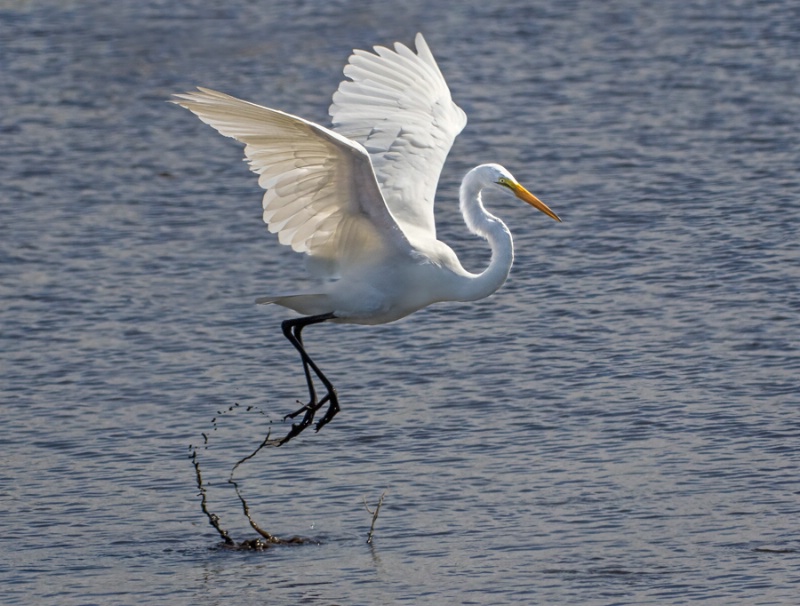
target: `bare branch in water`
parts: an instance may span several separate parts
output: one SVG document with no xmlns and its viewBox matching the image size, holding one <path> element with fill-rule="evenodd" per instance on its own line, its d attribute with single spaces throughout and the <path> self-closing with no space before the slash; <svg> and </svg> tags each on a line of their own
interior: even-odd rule
<svg viewBox="0 0 800 606">
<path fill-rule="evenodd" d="M 372 515 L 372 519 L 370 528 L 366 542 L 371 545 L 374 532 L 375 524 L 379 514 L 380 509 L 384 500 L 386 494 L 385 490 L 381 495 L 374 512 L 370 510 L 364 497 L 364 504 L 366 511 Z"/>
<path fill-rule="evenodd" d="M 288 539 L 283 539 L 275 536 L 260 527 L 255 521 L 250 513 L 249 505 L 240 492 L 238 484 L 234 479 L 234 474 L 237 468 L 243 463 L 255 457 L 261 449 L 268 445 L 275 446 L 280 446 L 280 440 L 270 440 L 270 431 L 267 436 L 257 448 L 250 454 L 242 458 L 235 464 L 231 470 L 228 482 L 233 485 L 237 495 L 242 505 L 243 511 L 251 527 L 271 545 L 300 544 L 313 542 L 312 540 L 304 537 L 294 536 Z M 258 548 L 264 548 L 267 546 L 262 546 Z"/>
<path fill-rule="evenodd" d="M 195 468 L 197 484 L 201 495 L 201 508 L 203 512 L 208 518 L 210 523 L 222 538 L 226 545 L 235 545 L 234 540 L 229 536 L 228 532 L 221 527 L 218 516 L 210 512 L 207 507 L 207 494 L 203 482 L 198 458 L 196 449 L 193 449 L 192 456 L 192 462 Z"/>
<path fill-rule="evenodd" d="M 294 536 L 288 539 L 282 539 L 271 534 L 259 526 L 251 515 L 248 503 L 241 494 L 238 484 L 234 479 L 234 474 L 238 467 L 255 456 L 266 446 L 280 446 L 282 440 L 271 440 L 269 431 L 267 436 L 253 452 L 239 460 L 231 470 L 228 483 L 232 484 L 242 505 L 243 511 L 248 520 L 250 525 L 262 538 L 251 539 L 237 543 L 232 539 L 227 531 L 221 527 L 219 517 L 208 509 L 206 492 L 201 473 L 197 449 L 191 446 L 192 454 L 191 458 L 195 469 L 197 482 L 201 498 L 201 508 L 211 524 L 222 538 L 226 548 L 241 550 L 263 550 L 275 545 L 283 545 L 313 543 L 314 541 L 305 537 Z M 208 435 L 203 432 L 204 446 L 208 447 Z M 212 420 L 215 431 L 217 417 Z M 230 413 L 238 404 L 227 409 Z M 225 411 L 220 411 L 217 415 L 222 415 Z M 248 407 L 249 412 L 252 407 Z"/>
<path fill-rule="evenodd" d="M 236 469 L 243 463 L 253 458 L 266 446 L 274 446 L 276 447 L 281 445 L 281 440 L 270 440 L 271 428 L 262 442 L 253 452 L 239 460 L 233 467 L 231 470 L 229 481 L 230 482 Z"/>
</svg>

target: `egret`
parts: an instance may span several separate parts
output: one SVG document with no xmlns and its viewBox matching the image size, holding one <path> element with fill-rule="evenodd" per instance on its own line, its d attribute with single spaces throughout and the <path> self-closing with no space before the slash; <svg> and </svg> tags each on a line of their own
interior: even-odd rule
<svg viewBox="0 0 800 606">
<path fill-rule="evenodd" d="M 316 413 L 327 403 L 327 410 L 315 426 L 317 432 L 340 411 L 337 391 L 305 349 L 301 333 L 306 326 L 326 322 L 374 325 L 395 321 L 439 301 L 475 301 L 493 294 L 507 279 L 514 257 L 512 237 L 505 223 L 485 209 L 481 195 L 488 187 L 508 192 L 557 221 L 562 220 L 499 164 L 483 164 L 467 172 L 460 187 L 460 209 L 469 231 L 487 240 L 492 252 L 489 267 L 477 274 L 465 270 L 453 250 L 437 238 L 433 207 L 439 175 L 454 140 L 466 124 L 466 114 L 453 102 L 448 86 L 422 34 L 416 34 L 415 51 L 398 42 L 391 48 L 376 46 L 373 52 L 355 49 L 343 71 L 346 78 L 339 86 L 330 105 L 331 129 L 284 112 L 264 107 L 206 88 L 174 96 L 174 101 L 223 134 L 245 144 L 244 153 L 263 190 L 263 220 L 281 243 L 306 256 L 311 274 L 320 280 L 317 287 L 302 292 L 257 298 L 257 304 L 277 304 L 301 315 L 282 322 L 282 331 L 301 357 L 310 400 L 285 418 L 303 417 L 278 444 L 286 443 L 313 423 Z M 318 398 L 314 377 L 323 385 L 327 393 Z"/>
</svg>

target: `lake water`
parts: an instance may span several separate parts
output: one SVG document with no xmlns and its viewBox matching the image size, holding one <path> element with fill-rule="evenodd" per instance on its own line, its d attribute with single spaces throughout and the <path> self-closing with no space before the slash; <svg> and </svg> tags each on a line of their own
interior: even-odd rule
<svg viewBox="0 0 800 606">
<path fill-rule="evenodd" d="M 795 2 L 476 1 L 383 3 L 233 0 L 225 3 L 8 0 L 0 3 L 0 202 L 0 429 L 0 602 L 7 604 L 341 604 L 798 604 L 800 585 L 800 9 Z M 227 477 L 232 464 L 256 446 L 306 392 L 298 358 L 278 328 L 287 311 L 253 305 L 255 297 L 292 290 L 304 279 L 303 261 L 277 243 L 260 222 L 260 192 L 237 147 L 165 98 L 201 84 L 327 124 L 327 108 L 351 49 L 412 40 L 422 30 L 470 123 L 457 141 L 442 177 L 437 208 L 440 232 L 473 271 L 489 262 L 486 244 L 466 232 L 456 206 L 460 176 L 479 162 L 500 162 L 565 219 L 560 225 L 504 197 L 488 203 L 513 231 L 518 255 L 510 280 L 493 298 L 474 304 L 442 304 L 385 327 L 314 326 L 305 332 L 307 346 L 339 390 L 343 411 L 318 434 L 308 431 L 281 449 L 264 449 L 235 475 L 258 523 L 279 536 L 303 535 L 315 542 L 257 552 L 226 551 L 201 511 L 189 446 L 198 446 L 211 508 L 236 540 L 254 538 Z M 386 490 L 372 546 L 365 544 L 372 507 Z"/>
</svg>

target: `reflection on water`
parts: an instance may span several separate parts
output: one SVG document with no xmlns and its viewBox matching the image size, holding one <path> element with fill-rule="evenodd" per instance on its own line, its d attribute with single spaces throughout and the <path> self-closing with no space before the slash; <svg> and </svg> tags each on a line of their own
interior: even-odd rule
<svg viewBox="0 0 800 606">
<path fill-rule="evenodd" d="M 456 8 L 411 2 L 400 14 L 386 5 L 233 2 L 212 10 L 194 3 L 52 3 L 43 0 L 0 7 L 4 67 L 0 77 L 4 219 L 0 224 L 0 295 L 4 465 L 0 469 L 4 604 L 222 603 L 471 603 L 492 604 L 795 603 L 798 583 L 797 500 L 800 300 L 798 258 L 798 12 L 782 2 L 757 5 L 688 1 L 643 7 L 636 3 L 462 3 Z M 343 412 L 319 434 L 305 433 L 286 448 L 263 451 L 236 472 L 257 522 L 280 536 L 310 536 L 320 543 L 248 554 L 209 549 L 220 541 L 200 511 L 188 447 L 210 437 L 202 455 L 210 505 L 237 539 L 253 536 L 226 474 L 292 408 L 304 384 L 295 353 L 279 332 L 283 311 L 253 306 L 255 297 L 296 288 L 303 265 L 266 234 L 259 217 L 260 194 L 236 147 L 164 100 L 171 94 L 202 84 L 322 122 L 350 48 L 411 40 L 423 30 L 459 102 L 471 119 L 444 171 L 437 209 L 439 232 L 472 270 L 489 262 L 485 245 L 467 235 L 455 204 L 459 179 L 474 164 L 500 161 L 564 218 L 558 227 L 501 198 L 488 202 L 513 231 L 518 255 L 509 283 L 493 298 L 476 304 L 436 306 L 398 323 L 378 328 L 319 326 L 304 332 L 307 346 L 339 388 Z M 362 498 L 372 503 L 387 490 L 371 549 L 364 541 L 371 522 Z M 209 420 L 238 401 L 241 410 L 221 416 L 215 432 Z"/>
</svg>

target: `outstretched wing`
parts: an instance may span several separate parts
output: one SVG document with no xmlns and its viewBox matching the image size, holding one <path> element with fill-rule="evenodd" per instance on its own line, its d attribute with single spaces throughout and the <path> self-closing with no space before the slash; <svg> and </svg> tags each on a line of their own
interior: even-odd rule
<svg viewBox="0 0 800 606">
<path fill-rule="evenodd" d="M 344 70 L 344 75 L 350 79 L 342 82 L 334 96 L 329 112 L 336 132 L 363 145 L 369 153 L 386 203 L 404 231 L 432 238 L 436 236 L 433 209 L 435 192 L 444 162 L 455 138 L 466 124 L 466 115 L 452 100 L 450 92 L 430 50 L 421 34 L 417 34 L 415 42 L 417 53 L 400 43 L 395 44 L 394 50 L 377 46 L 374 53 L 356 49 Z"/>
<path fill-rule="evenodd" d="M 295 116 L 247 102 L 213 90 L 198 87 L 198 91 L 177 95 L 174 102 L 191 111 L 222 134 L 245 144 L 245 153 L 252 171 L 259 174 L 259 185 L 267 190 L 263 198 L 263 217 L 271 233 L 277 233 L 280 242 L 310 256 L 331 273 L 337 273 L 342 267 L 374 258 L 388 249 L 410 251 L 409 243 L 383 199 L 367 152 L 361 145 L 325 128 Z"/>
</svg>

